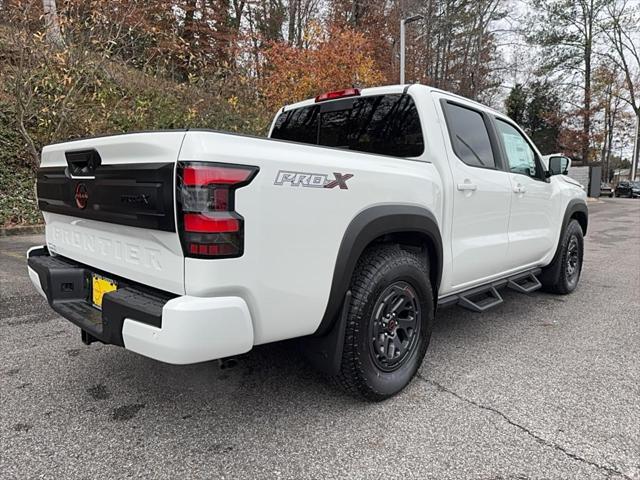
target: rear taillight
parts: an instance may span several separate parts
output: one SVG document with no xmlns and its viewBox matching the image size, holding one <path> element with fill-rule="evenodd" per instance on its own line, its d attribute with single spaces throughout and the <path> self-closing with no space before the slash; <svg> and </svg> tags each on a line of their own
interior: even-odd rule
<svg viewBox="0 0 640 480">
<path fill-rule="evenodd" d="M 250 183 L 258 171 L 257 167 L 250 166 L 197 162 L 183 162 L 178 164 L 177 178 L 178 220 L 183 248 L 185 256 L 203 258 L 237 257 L 243 255 L 244 243 L 244 218 L 235 209 L 235 190 Z"/>
</svg>

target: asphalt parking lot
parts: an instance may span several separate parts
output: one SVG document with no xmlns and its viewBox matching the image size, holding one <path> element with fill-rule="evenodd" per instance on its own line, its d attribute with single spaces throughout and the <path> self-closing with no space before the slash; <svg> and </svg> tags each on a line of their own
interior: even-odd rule
<svg viewBox="0 0 640 480">
<path fill-rule="evenodd" d="M 379 404 L 362 403 L 343 394 L 308 367 L 289 343 L 255 348 L 232 369 L 220 369 L 217 362 L 180 367 L 162 364 L 113 346 L 81 344 L 79 330 L 52 312 L 31 286 L 26 273 L 24 253 L 29 245 L 44 243 L 42 235 L 0 238 L 0 478 L 302 478 L 567 479 L 640 478 L 640 200 L 608 199 L 590 206 L 590 223 L 583 274 L 577 292 L 564 298 L 536 292 L 529 296 L 505 291 L 505 303 L 482 315 L 452 307 L 439 313 L 429 352 L 416 380 L 398 397 Z"/>
</svg>

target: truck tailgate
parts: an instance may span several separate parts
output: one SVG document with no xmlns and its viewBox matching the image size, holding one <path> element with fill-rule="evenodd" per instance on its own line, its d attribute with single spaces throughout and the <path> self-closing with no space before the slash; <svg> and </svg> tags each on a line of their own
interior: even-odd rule
<svg viewBox="0 0 640 480">
<path fill-rule="evenodd" d="M 46 240 L 50 252 L 69 258 L 104 272 L 177 294 L 184 294 L 184 258 L 175 222 L 175 166 L 185 132 L 180 131 L 127 134 L 90 139 L 47 146 L 43 149 L 41 167 L 38 173 L 38 201 L 46 222 Z"/>
</svg>

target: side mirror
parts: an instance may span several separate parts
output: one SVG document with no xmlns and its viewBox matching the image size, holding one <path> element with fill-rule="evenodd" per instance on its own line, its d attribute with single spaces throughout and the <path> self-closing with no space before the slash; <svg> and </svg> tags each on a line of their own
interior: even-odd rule
<svg viewBox="0 0 640 480">
<path fill-rule="evenodd" d="M 569 158 L 562 156 L 554 156 L 549 159 L 549 176 L 564 174 L 565 176 L 568 172 L 571 162 Z"/>
</svg>

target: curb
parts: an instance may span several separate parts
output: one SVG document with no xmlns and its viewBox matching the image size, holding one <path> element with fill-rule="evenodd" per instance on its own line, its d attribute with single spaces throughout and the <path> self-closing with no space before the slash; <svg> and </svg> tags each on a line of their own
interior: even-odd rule
<svg viewBox="0 0 640 480">
<path fill-rule="evenodd" d="M 4 237 L 13 236 L 25 235 L 40 234 L 44 233 L 44 225 L 32 225 L 28 226 L 4 227 L 0 227 L 0 238 Z"/>
</svg>

